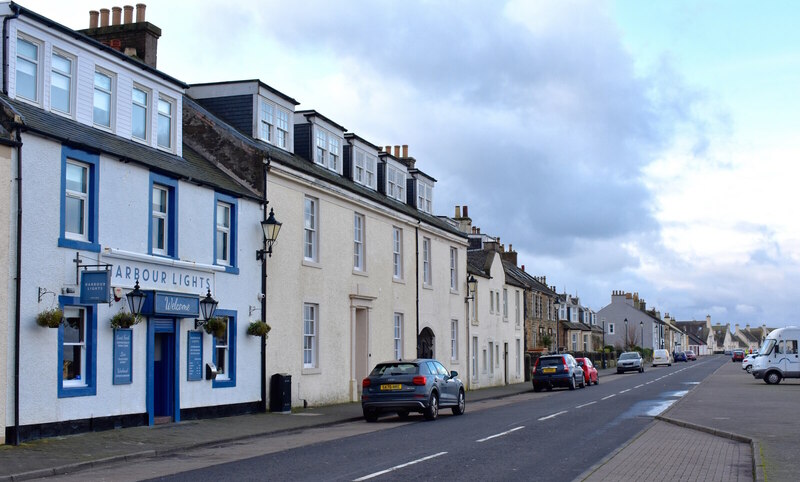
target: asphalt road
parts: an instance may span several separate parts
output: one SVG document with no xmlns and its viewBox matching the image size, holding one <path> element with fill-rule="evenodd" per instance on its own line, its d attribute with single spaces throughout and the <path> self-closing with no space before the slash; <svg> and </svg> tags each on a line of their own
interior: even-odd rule
<svg viewBox="0 0 800 482">
<path fill-rule="evenodd" d="M 467 414 L 459 417 L 446 412 L 434 423 L 412 416 L 406 423 L 393 416 L 381 418 L 376 424 L 358 422 L 186 453 L 121 467 L 109 467 L 82 474 L 81 480 L 92 479 L 122 480 L 166 476 L 162 480 L 190 481 L 227 479 L 246 480 L 406 480 L 435 479 L 546 480 L 551 481 L 572 480 L 639 433 L 659 414 L 707 377 L 728 359 L 718 358 L 657 368 L 647 367 L 646 372 L 602 377 L 599 385 L 571 391 L 561 390 L 545 393 L 527 393 L 506 399 L 467 404 Z"/>
</svg>

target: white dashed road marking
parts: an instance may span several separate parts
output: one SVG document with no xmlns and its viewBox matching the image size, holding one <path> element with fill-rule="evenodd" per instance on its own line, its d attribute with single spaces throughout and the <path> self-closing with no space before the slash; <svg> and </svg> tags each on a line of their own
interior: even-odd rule
<svg viewBox="0 0 800 482">
<path fill-rule="evenodd" d="M 615 396 L 617 394 L 612 394 L 610 395 L 605 397 L 600 400 L 606 400 Z"/>
<path fill-rule="evenodd" d="M 597 403 L 597 401 L 591 401 L 593 402 L 586 403 L 575 407 L 576 409 L 581 408 Z"/>
<path fill-rule="evenodd" d="M 554 414 L 544 417 L 539 418 L 538 421 L 542 421 L 557 417 L 558 416 L 562 414 L 567 413 L 567 411 L 561 411 Z"/>
<path fill-rule="evenodd" d="M 370 479 L 393 471 L 399 469 L 415 464 L 434 458 L 447 454 L 447 452 L 442 452 L 435 454 L 412 461 L 404 464 L 398 465 L 388 469 L 370 474 L 360 478 L 354 480 L 354 482 L 358 482 Z"/>
<path fill-rule="evenodd" d="M 510 430 L 487 437 L 482 439 L 476 440 L 478 443 L 487 441 L 488 440 L 503 436 L 513 432 L 524 428 L 524 426 L 520 426 Z"/>
</svg>

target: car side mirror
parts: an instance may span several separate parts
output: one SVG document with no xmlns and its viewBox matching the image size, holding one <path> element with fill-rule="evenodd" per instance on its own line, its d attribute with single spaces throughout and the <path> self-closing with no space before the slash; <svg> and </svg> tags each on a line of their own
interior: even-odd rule
<svg viewBox="0 0 800 482">
<path fill-rule="evenodd" d="M 458 372 L 456 371 L 451 371 L 450 374 L 451 378 L 456 378 L 458 376 Z"/>
</svg>

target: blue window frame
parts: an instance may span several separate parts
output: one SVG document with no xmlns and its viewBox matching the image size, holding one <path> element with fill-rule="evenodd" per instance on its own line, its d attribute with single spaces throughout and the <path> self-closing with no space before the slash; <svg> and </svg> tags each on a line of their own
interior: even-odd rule
<svg viewBox="0 0 800 482">
<path fill-rule="evenodd" d="M 214 264 L 224 266 L 227 273 L 239 274 L 237 251 L 238 232 L 238 203 L 236 198 L 219 193 L 215 193 L 214 216 L 214 239 L 213 237 Z"/>
<path fill-rule="evenodd" d="M 149 204 L 148 249 L 148 254 L 178 259 L 178 181 L 155 173 L 150 172 Z"/>
<path fill-rule="evenodd" d="M 68 248 L 96 252 L 100 251 L 98 237 L 99 155 L 68 147 L 62 145 L 61 162 L 61 180 L 60 235 L 57 246 Z"/>
<path fill-rule="evenodd" d="M 215 313 L 215 317 L 220 317 L 227 318 L 227 334 L 226 339 L 219 339 L 213 336 L 212 347 L 212 359 L 214 364 L 218 369 L 222 368 L 222 376 L 218 375 L 212 382 L 212 388 L 236 387 L 236 356 L 237 334 L 237 322 L 236 324 L 237 312 L 234 310 L 227 310 L 217 309 Z"/>
<path fill-rule="evenodd" d="M 97 319 L 95 305 L 82 305 L 78 297 L 59 296 L 59 306 L 64 312 L 65 320 L 58 330 L 58 398 L 63 398 L 96 395 L 96 388 L 97 358 L 96 354 L 97 338 Z"/>
</svg>

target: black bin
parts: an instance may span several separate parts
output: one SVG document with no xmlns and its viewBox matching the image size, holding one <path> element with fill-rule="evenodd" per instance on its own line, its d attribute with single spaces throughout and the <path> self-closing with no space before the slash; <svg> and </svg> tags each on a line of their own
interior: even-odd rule
<svg viewBox="0 0 800 482">
<path fill-rule="evenodd" d="M 277 373 L 272 375 L 270 383 L 270 399 L 269 408 L 271 412 L 291 412 L 291 374 Z"/>
</svg>

